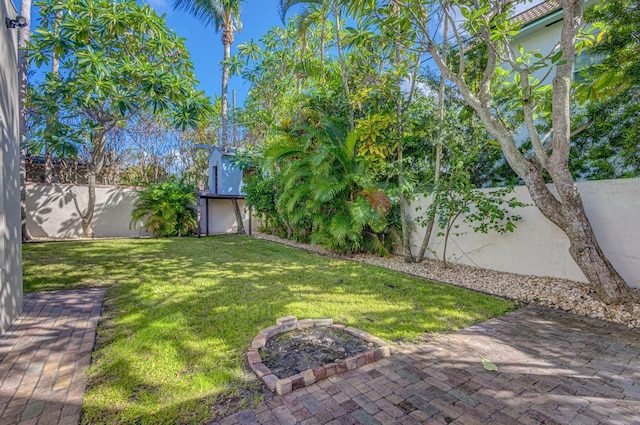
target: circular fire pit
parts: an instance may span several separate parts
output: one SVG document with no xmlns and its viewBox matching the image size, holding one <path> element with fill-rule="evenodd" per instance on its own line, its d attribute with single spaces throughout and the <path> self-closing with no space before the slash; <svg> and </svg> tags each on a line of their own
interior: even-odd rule
<svg viewBox="0 0 640 425">
<path fill-rule="evenodd" d="M 355 369 L 389 356 L 395 353 L 395 348 L 379 338 L 355 328 L 333 323 L 333 319 L 306 319 L 298 321 L 295 315 L 276 319 L 276 325 L 262 330 L 252 341 L 251 348 L 247 353 L 247 360 L 254 373 L 262 380 L 269 389 L 281 395 L 317 382 L 339 373 Z M 269 341 L 275 337 L 286 332 L 308 330 L 315 327 L 327 328 L 328 333 L 334 333 L 333 337 L 329 337 L 332 342 L 340 340 L 338 332 L 345 332 L 345 336 L 360 338 L 366 346 L 366 350 L 344 358 L 337 358 L 332 362 L 301 371 L 290 371 L 291 376 L 281 378 L 271 371 L 265 364 L 261 356 L 261 350 L 265 349 Z M 316 341 L 310 342 L 320 344 L 324 337 L 318 337 Z M 282 376 L 287 374 L 283 372 L 278 373 Z M 278 355 L 272 351 L 271 356 Z M 305 338 L 297 335 L 300 340 Z"/>
</svg>

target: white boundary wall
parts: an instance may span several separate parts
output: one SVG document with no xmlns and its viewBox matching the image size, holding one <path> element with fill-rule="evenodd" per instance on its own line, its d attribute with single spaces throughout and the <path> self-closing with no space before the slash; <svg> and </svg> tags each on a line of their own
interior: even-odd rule
<svg viewBox="0 0 640 425">
<path fill-rule="evenodd" d="M 33 238 L 63 239 L 84 238 L 81 222 L 71 194 L 76 194 L 80 206 L 84 211 L 88 198 L 88 189 L 87 185 L 45 184 L 27 183 L 27 226 Z M 96 204 L 93 225 L 96 238 L 132 237 L 150 236 L 142 228 L 141 223 L 130 227 L 131 213 L 140 188 L 131 187 L 97 186 L 96 191 Z M 209 234 L 235 233 L 237 229 L 234 212 L 231 201 L 227 199 L 211 199 L 209 203 Z M 243 213 L 245 230 L 249 232 L 249 220 L 248 211 L 244 210 L 245 201 L 241 199 L 237 201 Z M 201 202 L 201 231 L 203 235 L 206 230 L 204 198 Z M 257 223 L 255 217 L 252 222 L 254 230 Z"/>
<path fill-rule="evenodd" d="M 80 217 L 77 211 L 71 193 L 76 194 L 80 208 L 84 210 L 87 204 L 88 196 L 88 187 L 84 185 L 50 184 L 41 184 L 27 183 L 27 226 L 33 238 L 48 238 L 57 239 L 80 238 L 84 237 Z M 128 187 L 98 186 L 96 190 L 96 203 L 93 221 L 93 227 L 96 238 L 125 237 L 136 237 L 148 235 L 143 231 L 130 227 L 132 209 L 139 189 Z"/>
<path fill-rule="evenodd" d="M 526 187 L 516 187 L 512 195 L 530 206 L 517 209 L 516 213 L 523 217 L 514 233 L 500 234 L 491 231 L 487 234 L 475 233 L 460 219 L 458 232 L 465 233 L 459 236 L 451 235 L 447 249 L 448 260 L 489 269 L 528 275 L 557 277 L 586 282 L 586 278 L 569 255 L 569 242 L 563 232 L 545 218 L 533 204 Z M 601 247 L 609 260 L 630 286 L 640 288 L 640 179 L 613 180 L 581 182 L 577 183 L 587 213 Z M 426 229 L 414 223 L 411 238 L 412 253 L 417 254 Z M 442 259 L 443 238 L 436 236 L 439 230 L 436 225 L 429 246 L 436 254 L 437 258 Z M 416 207 L 420 206 L 426 211 L 427 200 L 423 198 L 411 203 L 408 214 L 412 218 L 416 217 Z"/>
<path fill-rule="evenodd" d="M 209 235 L 232 233 L 237 233 L 237 226 L 235 214 L 231 199 L 210 199 L 200 198 L 200 233 L 204 236 L 207 231 L 206 202 L 209 206 L 208 229 Z M 249 235 L 249 213 L 245 206 L 245 199 L 237 199 L 238 205 L 242 214 L 245 233 Z M 251 222 L 252 231 L 255 232 L 258 222 L 254 216 Z"/>
<path fill-rule="evenodd" d="M 569 244 L 565 235 L 542 215 L 534 205 L 516 210 L 523 218 L 517 225 L 515 232 L 502 235 L 492 232 L 487 234 L 475 233 L 459 220 L 461 236 L 451 236 L 448 248 L 448 259 L 453 262 L 479 266 L 484 268 L 522 274 L 565 278 L 585 282 L 585 278 L 568 253 Z M 587 212 L 601 247 L 613 265 L 631 287 L 640 287 L 640 179 L 621 179 L 577 183 Z M 81 206 L 86 206 L 87 186 L 27 184 L 28 227 L 33 237 L 58 239 L 83 237 L 80 221 L 70 194 L 71 189 L 76 193 Z M 131 212 L 138 188 L 98 187 L 94 228 L 96 237 L 139 237 L 147 234 L 129 227 Z M 230 199 L 209 200 L 209 234 L 236 233 L 235 217 Z M 416 254 L 422 241 L 424 228 L 414 223 L 411 240 L 412 250 Z M 438 257 L 442 257 L 443 242 L 435 228 L 430 245 Z M 525 187 L 516 187 L 514 195 L 524 203 L 533 204 Z M 411 203 L 408 213 L 409 217 L 416 217 L 416 206 L 426 206 L 426 199 Z M 205 215 L 204 200 L 201 200 L 201 232 L 205 233 Z M 248 211 L 243 212 L 245 228 L 248 232 Z M 257 230 L 258 222 L 254 218 L 252 229 Z M 240 208 L 244 209 L 244 200 L 239 200 Z"/>
</svg>

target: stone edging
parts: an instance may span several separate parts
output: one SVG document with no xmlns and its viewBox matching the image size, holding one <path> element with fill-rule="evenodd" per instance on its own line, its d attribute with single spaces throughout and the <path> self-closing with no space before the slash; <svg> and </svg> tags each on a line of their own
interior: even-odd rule
<svg viewBox="0 0 640 425">
<path fill-rule="evenodd" d="M 278 395 L 282 395 L 325 379 L 334 375 L 358 368 L 382 359 L 396 353 L 396 348 L 382 340 L 366 332 L 355 328 L 333 323 L 333 319 L 310 319 L 298 320 L 294 315 L 276 319 L 276 324 L 260 331 L 253 340 L 251 346 L 246 355 L 248 363 L 253 371 L 265 384 L 271 391 L 275 391 Z M 287 378 L 280 379 L 267 368 L 260 357 L 259 350 L 264 347 L 269 339 L 284 332 L 309 328 L 313 327 L 327 327 L 341 330 L 371 343 L 377 344 L 379 347 L 336 362 L 327 364 L 311 369 L 306 370 Z"/>
</svg>

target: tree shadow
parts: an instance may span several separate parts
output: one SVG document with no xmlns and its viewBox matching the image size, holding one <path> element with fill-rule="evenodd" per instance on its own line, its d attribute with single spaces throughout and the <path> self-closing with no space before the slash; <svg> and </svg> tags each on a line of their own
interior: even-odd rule
<svg viewBox="0 0 640 425">
<path fill-rule="evenodd" d="M 224 237 L 55 243 L 55 266 L 59 272 L 47 276 L 65 287 L 86 287 L 107 285 L 104 316 L 98 332 L 98 342 L 91 374 L 91 388 L 85 400 L 85 414 L 88 422 L 97 423 L 104 414 L 100 398 L 102 393 L 119 393 L 118 414 L 128 418 L 141 417 L 141 423 L 163 423 L 157 405 L 170 412 L 182 405 L 194 406 L 196 415 L 210 414 L 201 401 L 236 394 L 252 382 L 243 366 L 243 356 L 255 334 L 274 323 L 276 318 L 291 315 L 301 318 L 330 317 L 336 322 L 354 326 L 388 340 L 403 340 L 421 336 L 424 332 L 456 329 L 483 320 L 494 314 L 487 311 L 486 304 L 491 297 L 480 296 L 468 297 L 469 291 L 445 286 L 358 263 L 326 258 L 273 243 L 237 236 Z M 165 366 L 153 364 L 158 355 L 166 355 L 166 366 L 178 379 L 170 379 L 160 384 L 154 370 Z M 35 245 L 27 252 L 27 259 L 46 255 L 52 248 Z M 512 308 L 512 304 L 505 301 L 500 308 L 503 313 Z M 184 395 L 183 385 L 191 386 L 187 400 Z M 35 267 L 28 275 L 31 281 L 37 272 Z"/>
</svg>

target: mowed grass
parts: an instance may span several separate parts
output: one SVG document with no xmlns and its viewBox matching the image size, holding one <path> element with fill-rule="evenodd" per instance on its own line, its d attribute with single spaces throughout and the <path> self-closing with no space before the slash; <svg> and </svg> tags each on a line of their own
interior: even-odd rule
<svg viewBox="0 0 640 425">
<path fill-rule="evenodd" d="M 414 342 L 426 333 L 452 331 L 515 309 L 512 302 L 455 287 L 435 283 L 381 268 L 325 257 L 249 237 L 227 236 L 203 238 L 124 240 L 30 244 L 23 247 L 24 284 L 26 292 L 73 289 L 106 286 L 105 307 L 90 371 L 90 382 L 83 404 L 83 424 L 204 424 L 228 405 L 247 396 L 257 402 L 256 382 L 243 365 L 243 356 L 257 332 L 275 323 L 276 318 L 291 315 L 301 318 L 333 318 L 335 322 L 357 327 L 389 341 Z"/>
</svg>

